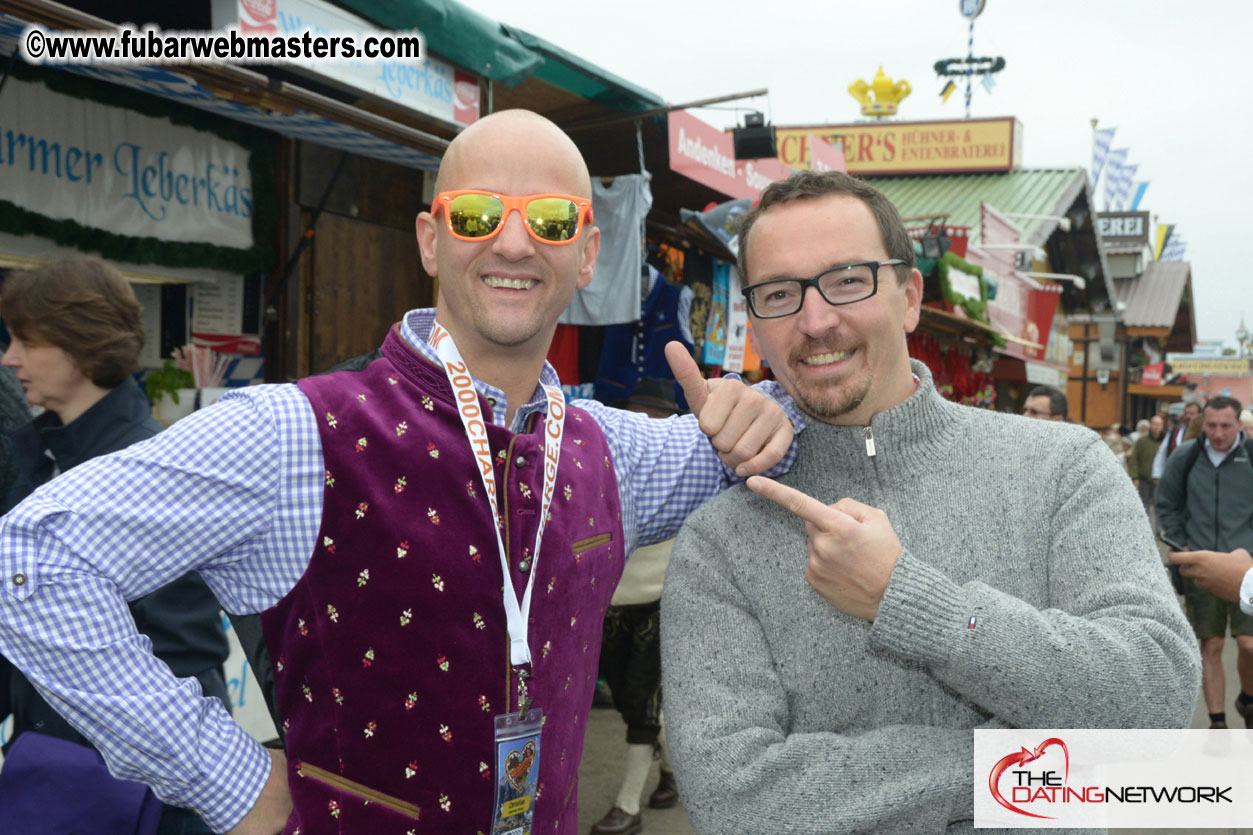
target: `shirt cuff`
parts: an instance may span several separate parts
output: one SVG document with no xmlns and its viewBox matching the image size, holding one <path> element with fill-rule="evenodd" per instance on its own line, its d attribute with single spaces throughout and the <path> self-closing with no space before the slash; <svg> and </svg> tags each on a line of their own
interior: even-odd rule
<svg viewBox="0 0 1253 835">
<path fill-rule="evenodd" d="M 215 832 L 225 832 L 236 826 L 255 805 L 268 779 L 272 765 L 272 758 L 267 750 L 240 728 L 228 740 L 228 748 L 218 760 L 218 773 L 202 783 L 198 790 L 181 800 L 202 816 L 206 824 Z"/>
<path fill-rule="evenodd" d="M 1253 569 L 1250 569 L 1244 576 L 1240 589 L 1240 596 L 1239 601 L 1241 610 L 1246 614 L 1253 615 Z"/>
</svg>

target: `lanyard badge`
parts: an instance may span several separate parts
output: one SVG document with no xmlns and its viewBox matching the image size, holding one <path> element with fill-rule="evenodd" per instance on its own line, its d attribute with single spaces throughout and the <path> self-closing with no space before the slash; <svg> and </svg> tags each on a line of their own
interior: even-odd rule
<svg viewBox="0 0 1253 835">
<path fill-rule="evenodd" d="M 474 454 L 492 516 L 502 572 L 503 600 L 510 643 L 510 664 L 517 668 L 519 712 L 495 716 L 495 752 L 496 795 L 492 831 L 493 835 L 530 835 L 534 815 L 543 714 L 538 708 L 532 710 L 527 688 L 531 665 L 531 654 L 528 641 L 528 621 L 543 535 L 555 487 L 564 427 L 565 399 L 559 387 L 542 385 L 548 402 L 544 431 L 543 483 L 540 512 L 528 581 L 520 603 L 510 580 L 508 557 L 502 537 L 496 483 L 487 431 L 487 423 L 471 375 L 450 333 L 434 322 L 429 340 L 447 375 L 468 442 Z"/>
<path fill-rule="evenodd" d="M 564 426 L 565 399 L 559 387 L 542 385 L 548 400 L 544 433 L 545 441 L 544 476 L 540 511 L 530 573 L 521 605 L 512 591 L 507 554 L 502 538 L 496 485 L 485 420 L 471 376 L 450 334 L 436 322 L 432 328 L 429 343 L 437 352 L 453 390 L 457 408 L 468 440 L 474 453 L 493 519 L 503 579 L 503 599 L 510 642 L 510 659 L 514 666 L 531 664 L 531 654 L 527 639 L 528 619 L 540 552 L 540 547 L 555 486 Z"/>
<path fill-rule="evenodd" d="M 535 709 L 516 714 L 505 714 L 495 717 L 495 749 L 496 781 L 493 820 L 491 831 L 494 835 L 530 835 L 534 821 L 534 814 L 538 783 L 540 742 L 543 720 L 542 711 Z"/>
</svg>

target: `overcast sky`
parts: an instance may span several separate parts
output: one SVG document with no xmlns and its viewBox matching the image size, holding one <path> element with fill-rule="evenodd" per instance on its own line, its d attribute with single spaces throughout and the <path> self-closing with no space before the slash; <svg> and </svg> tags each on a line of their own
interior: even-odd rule
<svg viewBox="0 0 1253 835">
<path fill-rule="evenodd" d="M 1024 124 L 1023 164 L 1030 167 L 1091 166 L 1091 118 L 1118 128 L 1113 148 L 1129 147 L 1128 159 L 1151 184 L 1140 207 L 1177 226 L 1187 243 L 1197 307 L 1198 339 L 1223 339 L 1231 348 L 1241 315 L 1253 330 L 1253 284 L 1247 264 L 1253 259 L 1248 215 L 1253 176 L 1247 145 L 1253 137 L 1253 110 L 1247 85 L 1253 65 L 1253 5 L 1246 0 L 1193 0 L 1187 3 L 1146 0 L 989 0 L 974 27 L 974 55 L 1005 57 L 1007 64 L 991 94 L 975 85 L 972 117 L 1015 116 Z M 506 0 L 467 0 L 477 12 L 538 34 L 674 104 L 760 88 L 771 92 L 754 103 L 778 125 L 844 123 L 861 119 L 858 105 L 845 88 L 858 78 L 870 81 L 881 63 L 888 77 L 908 80 L 914 89 L 899 110 L 904 120 L 962 119 L 965 86 L 942 104 L 933 65 L 939 59 L 965 56 L 968 26 L 956 0 L 833 0 L 824 3 L 682 2 L 671 0 L 591 0 L 570 4 L 535 4 Z M 707 110 L 697 114 L 720 128 L 733 124 L 735 112 Z M 1103 184 L 1097 195 L 1098 208 L 1105 208 Z"/>
</svg>

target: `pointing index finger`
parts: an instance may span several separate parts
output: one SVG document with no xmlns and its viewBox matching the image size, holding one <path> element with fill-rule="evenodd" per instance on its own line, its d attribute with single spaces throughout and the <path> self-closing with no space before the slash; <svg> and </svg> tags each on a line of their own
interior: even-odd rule
<svg viewBox="0 0 1253 835">
<path fill-rule="evenodd" d="M 761 476 L 752 476 L 746 482 L 749 489 L 769 499 L 800 518 L 813 524 L 821 530 L 829 532 L 832 528 L 832 522 L 840 512 L 822 503 L 810 496 L 789 486 Z"/>
</svg>

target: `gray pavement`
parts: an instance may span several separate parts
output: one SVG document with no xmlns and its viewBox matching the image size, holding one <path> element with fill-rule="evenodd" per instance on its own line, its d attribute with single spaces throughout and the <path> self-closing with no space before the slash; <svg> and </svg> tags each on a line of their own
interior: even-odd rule
<svg viewBox="0 0 1253 835">
<path fill-rule="evenodd" d="M 579 833 L 585 833 L 611 809 L 620 789 L 627 746 L 625 738 L 626 727 L 619 714 L 614 709 L 592 709 L 587 725 L 583 760 L 579 773 Z M 645 832 L 649 835 L 692 835 L 693 830 L 682 804 L 667 810 L 654 810 L 646 806 L 647 797 L 656 787 L 658 780 L 658 763 L 654 762 L 645 786 L 641 810 Z"/>
</svg>

